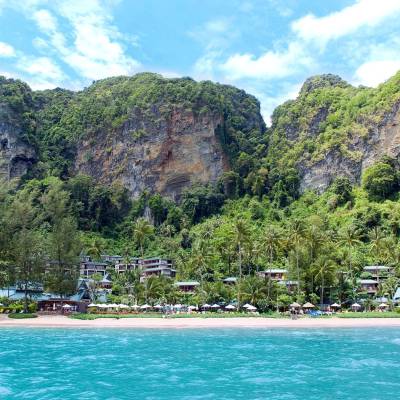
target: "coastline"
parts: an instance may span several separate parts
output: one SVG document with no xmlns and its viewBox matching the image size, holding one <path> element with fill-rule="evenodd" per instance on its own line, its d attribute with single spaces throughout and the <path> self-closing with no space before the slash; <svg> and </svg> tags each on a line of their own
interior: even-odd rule
<svg viewBox="0 0 400 400">
<path fill-rule="evenodd" d="M 400 328 L 400 318 L 319 318 L 304 318 L 296 320 L 286 319 L 262 318 L 248 318 L 244 317 L 236 318 L 179 318 L 175 319 L 151 318 L 131 318 L 111 319 L 79 320 L 73 319 L 63 316 L 39 316 L 39 318 L 18 320 L 9 319 L 6 315 L 0 315 L 0 328 L 18 327 L 31 328 L 110 328 L 133 329 L 216 329 L 220 328 L 271 329 L 300 329 L 313 328 L 317 329 L 330 328 L 384 328 L 395 327 Z"/>
</svg>

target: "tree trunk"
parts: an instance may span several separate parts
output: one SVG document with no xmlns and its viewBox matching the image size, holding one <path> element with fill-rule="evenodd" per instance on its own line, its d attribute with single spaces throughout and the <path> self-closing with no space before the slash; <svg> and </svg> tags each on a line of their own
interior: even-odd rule
<svg viewBox="0 0 400 400">
<path fill-rule="evenodd" d="M 300 291 L 300 279 L 299 262 L 299 258 L 298 249 L 296 249 L 296 261 L 297 277 L 298 282 L 297 289 L 297 293 L 299 297 Z"/>
</svg>

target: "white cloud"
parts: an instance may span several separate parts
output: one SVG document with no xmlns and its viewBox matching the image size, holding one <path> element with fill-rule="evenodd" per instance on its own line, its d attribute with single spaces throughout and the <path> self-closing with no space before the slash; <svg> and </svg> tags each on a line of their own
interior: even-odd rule
<svg viewBox="0 0 400 400">
<path fill-rule="evenodd" d="M 251 54 L 236 54 L 232 56 L 224 63 L 220 67 L 229 79 L 236 80 L 244 78 L 254 78 L 266 80 L 286 77 L 304 68 L 313 66 L 314 62 L 313 58 L 307 54 L 301 44 L 297 42 L 292 42 L 287 49 L 282 51 L 268 51 L 257 58 Z"/>
<path fill-rule="evenodd" d="M 14 48 L 10 45 L 4 42 L 0 42 L 0 57 L 14 57 L 16 54 Z"/>
<path fill-rule="evenodd" d="M 314 40 L 321 43 L 325 43 L 329 41 L 355 32 L 361 28 L 366 27 L 375 27 L 391 16 L 393 18 L 400 13 L 400 0 L 358 0 L 356 3 L 341 10 L 322 17 L 317 17 L 311 13 L 293 22 L 292 27 L 293 31 L 303 40 Z"/>
<path fill-rule="evenodd" d="M 62 81 L 66 78 L 60 67 L 49 58 L 45 57 L 37 57 L 39 58 L 22 56 L 16 66 L 17 68 L 24 73 L 24 77 L 34 90 L 50 89 L 59 86 Z"/>
<path fill-rule="evenodd" d="M 48 34 L 53 33 L 57 30 L 57 25 L 56 20 L 53 16 L 49 11 L 44 9 L 41 9 L 33 13 L 33 18 L 36 22 L 39 28 L 39 29 Z"/>
<path fill-rule="evenodd" d="M 354 79 L 354 83 L 374 87 L 383 82 L 400 70 L 400 58 L 393 60 L 382 60 L 368 61 L 364 63 L 356 70 Z"/>
<path fill-rule="evenodd" d="M 126 55 L 123 45 L 123 36 L 112 23 L 111 14 L 98 0 L 90 0 L 82 1 L 72 0 L 67 3 L 58 1 L 57 13 L 59 18 L 65 19 L 71 27 L 72 45 L 68 42 L 67 38 L 58 27 L 59 23 L 55 15 L 46 9 L 40 9 L 33 13 L 32 17 L 40 29 L 48 38 L 49 43 L 59 57 L 82 77 L 89 80 L 99 79 L 114 75 L 125 75 L 135 73 L 140 67 L 140 62 Z M 35 43 L 43 48 L 46 44 L 39 38 Z"/>
</svg>

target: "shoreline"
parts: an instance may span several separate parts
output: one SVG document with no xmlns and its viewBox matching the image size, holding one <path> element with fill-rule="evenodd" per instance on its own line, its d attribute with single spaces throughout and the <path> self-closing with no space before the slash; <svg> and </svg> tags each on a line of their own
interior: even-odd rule
<svg viewBox="0 0 400 400">
<path fill-rule="evenodd" d="M 318 319 L 304 318 L 296 320 L 286 319 L 262 318 L 248 318 L 244 317 L 236 318 L 179 318 L 175 319 L 151 318 L 129 318 L 113 319 L 79 320 L 72 319 L 65 316 L 39 316 L 38 318 L 30 319 L 14 320 L 9 318 L 5 315 L 0 315 L 0 328 L 13 328 L 17 327 L 32 328 L 101 328 L 138 329 L 218 329 L 222 328 L 243 329 L 302 329 L 313 328 L 317 329 L 348 328 L 400 328 L 400 318 L 325 318 Z"/>
</svg>

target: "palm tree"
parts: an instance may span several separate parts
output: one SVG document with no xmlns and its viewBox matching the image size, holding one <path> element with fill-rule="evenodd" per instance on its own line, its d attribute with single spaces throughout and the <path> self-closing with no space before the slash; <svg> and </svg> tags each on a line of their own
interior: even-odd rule
<svg viewBox="0 0 400 400">
<path fill-rule="evenodd" d="M 320 280 L 320 304 L 322 308 L 324 296 L 324 290 L 326 286 L 326 283 L 333 280 L 335 276 L 336 269 L 335 264 L 328 256 L 323 256 L 318 258 L 312 268 L 314 276 L 316 281 Z"/>
<path fill-rule="evenodd" d="M 240 218 L 235 221 L 233 228 L 234 234 L 234 240 L 237 248 L 238 256 L 239 278 L 243 277 L 242 276 L 242 265 L 243 249 L 245 244 L 249 242 L 251 233 L 250 228 L 246 220 Z"/>
<path fill-rule="evenodd" d="M 273 264 L 274 259 L 278 252 L 281 246 L 281 242 L 282 236 L 280 230 L 273 226 L 268 226 L 264 232 L 263 240 L 263 244 L 267 253 L 268 258 L 269 262 L 269 276 L 271 278 L 271 271 Z M 271 279 L 269 278 L 267 296 L 268 300 L 270 300 L 271 284 Z"/>
<path fill-rule="evenodd" d="M 298 283 L 297 288 L 297 293 L 299 297 L 300 291 L 300 271 L 299 264 L 300 252 L 301 248 L 300 247 L 305 237 L 305 230 L 303 222 L 299 219 L 294 219 L 292 223 L 290 224 L 289 229 L 289 243 L 294 247 L 294 251 L 296 262 L 296 270 Z"/>
<path fill-rule="evenodd" d="M 360 231 L 355 227 L 350 225 L 346 227 L 343 231 L 340 232 L 338 240 L 339 244 L 347 248 L 349 252 L 349 268 L 351 284 L 352 284 L 353 300 L 355 300 L 355 288 L 354 275 L 352 263 L 352 252 L 357 245 L 362 243 L 360 239 L 361 237 Z"/>
<path fill-rule="evenodd" d="M 243 246 L 249 242 L 250 238 L 251 232 L 246 220 L 239 218 L 234 223 L 233 229 L 234 237 L 234 242 L 236 246 L 238 254 L 239 279 L 239 283 L 237 286 L 237 307 L 239 311 L 240 305 L 240 282 L 242 278 L 242 264 Z"/>
<path fill-rule="evenodd" d="M 97 238 L 93 239 L 89 246 L 89 247 L 87 250 L 87 254 L 94 259 L 97 260 L 101 258 L 101 256 L 103 249 L 103 243 L 101 239 Z"/>
<path fill-rule="evenodd" d="M 381 256 L 385 246 L 385 238 L 386 236 L 380 227 L 374 227 L 369 233 L 368 237 L 369 235 L 371 253 L 376 255 L 377 257 Z"/>
<path fill-rule="evenodd" d="M 263 282 L 260 278 L 253 276 L 248 276 L 241 282 L 242 290 L 242 294 L 250 303 L 254 305 L 258 303 L 262 299 L 263 299 L 265 294 L 264 289 L 265 291 L 265 285 L 264 287 Z"/>
<path fill-rule="evenodd" d="M 143 259 L 144 255 L 144 245 L 147 238 L 153 233 L 154 229 L 154 227 L 144 218 L 138 218 L 134 224 L 133 231 L 133 235 L 135 242 L 139 245 L 141 253 L 141 256 Z"/>
</svg>

